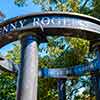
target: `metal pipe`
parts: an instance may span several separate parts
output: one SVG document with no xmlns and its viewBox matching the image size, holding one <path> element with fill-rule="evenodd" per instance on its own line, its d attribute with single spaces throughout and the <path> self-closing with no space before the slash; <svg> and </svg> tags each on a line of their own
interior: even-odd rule
<svg viewBox="0 0 100 100">
<path fill-rule="evenodd" d="M 37 47 L 36 38 L 31 36 L 26 36 L 28 37 L 23 37 L 21 41 L 22 46 L 21 57 L 21 65 L 19 73 L 18 84 L 17 96 L 17 100 L 37 100 L 37 89 L 38 73 L 38 56 Z"/>
<path fill-rule="evenodd" d="M 95 90 L 96 96 L 96 100 L 100 100 L 100 71 L 99 73 L 100 65 L 99 67 L 100 63 L 100 52 L 99 48 L 100 50 L 99 46 L 95 46 L 94 50 L 97 57 L 98 62 L 99 64 L 98 63 L 98 68 L 95 72 L 95 81 L 94 79 L 95 83 L 96 84 L 92 84 L 95 85 Z"/>
</svg>

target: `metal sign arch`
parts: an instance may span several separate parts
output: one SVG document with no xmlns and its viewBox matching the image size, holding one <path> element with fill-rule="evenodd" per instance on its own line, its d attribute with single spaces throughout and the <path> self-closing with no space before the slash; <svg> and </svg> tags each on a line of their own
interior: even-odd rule
<svg viewBox="0 0 100 100">
<path fill-rule="evenodd" d="M 99 20 L 95 18 L 80 14 L 75 13 L 71 13 L 53 12 L 46 12 L 48 13 L 43 13 L 31 14 L 23 16 L 13 18 L 5 21 L 1 23 L 0 24 L 0 47 L 2 47 L 7 44 L 14 41 L 19 39 L 19 36 L 26 32 L 27 32 L 33 35 L 38 36 L 36 35 L 40 36 L 41 35 L 37 33 L 40 33 L 45 36 L 49 35 L 53 36 L 54 35 L 60 35 L 76 37 L 79 36 L 77 37 L 83 38 L 89 40 L 95 40 L 99 38 L 100 38 L 100 20 Z M 24 35 L 28 35 L 30 34 L 26 34 Z M 36 33 L 38 34 L 33 34 Z"/>
</svg>

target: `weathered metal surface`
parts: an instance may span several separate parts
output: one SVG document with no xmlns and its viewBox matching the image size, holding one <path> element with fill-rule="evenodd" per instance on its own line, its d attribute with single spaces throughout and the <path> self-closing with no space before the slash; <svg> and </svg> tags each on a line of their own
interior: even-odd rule
<svg viewBox="0 0 100 100">
<path fill-rule="evenodd" d="M 0 70 L 9 72 L 14 73 L 18 71 L 19 67 L 19 65 L 14 63 L 12 60 L 8 60 L 4 57 L 5 58 L 1 57 L 0 58 Z"/>
<path fill-rule="evenodd" d="M 21 62 L 21 66 L 19 72 L 20 70 L 19 75 L 18 85 L 17 96 L 17 100 L 37 100 L 37 87 L 38 81 L 37 83 L 38 79 L 38 55 L 37 48 L 37 44 L 33 37 L 32 36 L 28 36 L 22 39 L 22 54 L 21 58 L 22 56 Z"/>
<path fill-rule="evenodd" d="M 68 78 L 70 76 L 79 76 L 83 75 L 87 72 L 94 71 L 95 73 L 96 70 L 100 70 L 100 66 L 99 68 L 100 64 L 99 62 L 94 62 L 94 63 L 87 65 L 80 65 L 74 66 L 70 68 L 54 68 L 56 69 L 52 68 L 53 69 L 44 68 L 40 70 L 39 71 L 39 76 L 47 78 Z"/>
<path fill-rule="evenodd" d="M 99 20 L 95 18 L 84 15 L 73 13 L 67 13 L 53 12 L 49 12 L 47 13 L 31 14 L 24 16 L 16 17 L 12 19 L 6 21 L 2 23 L 0 23 L 0 47 L 1 47 L 9 43 L 10 42 L 14 41 L 18 39 L 21 34 L 22 36 L 24 32 L 26 33 L 30 33 L 31 31 L 31 34 L 37 36 L 37 35 L 39 36 L 41 35 L 37 33 L 41 33 L 45 36 L 50 35 L 61 35 L 77 37 L 84 38 L 90 40 L 100 38 L 100 20 Z M 30 34 L 26 34 L 24 35 L 28 35 Z"/>
<path fill-rule="evenodd" d="M 95 60 L 89 64 L 85 65 L 86 64 L 81 65 L 77 65 L 70 68 L 47 68 L 39 69 L 38 74 L 39 77 L 43 77 L 48 78 L 48 77 L 53 78 L 67 78 L 72 75 L 73 76 L 77 76 L 84 75 L 84 73 L 93 71 L 94 73 L 96 70 L 100 70 L 100 64 L 99 60 Z M 19 66 L 21 65 L 18 65 L 14 64 L 11 60 L 10 62 L 7 60 L 3 61 L 0 61 L 1 70 L 10 72 L 15 73 L 13 72 L 18 72 Z"/>
</svg>

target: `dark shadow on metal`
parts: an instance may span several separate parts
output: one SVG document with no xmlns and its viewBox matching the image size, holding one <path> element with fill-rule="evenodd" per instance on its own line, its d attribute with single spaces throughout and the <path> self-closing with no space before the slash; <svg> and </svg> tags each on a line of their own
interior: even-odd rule
<svg viewBox="0 0 100 100">
<path fill-rule="evenodd" d="M 59 96 L 59 100 L 66 100 L 66 79 L 59 79 L 57 80 L 58 90 Z"/>
<path fill-rule="evenodd" d="M 100 100 L 100 39 L 98 39 L 98 40 L 90 42 L 90 51 L 95 52 L 98 62 L 97 69 L 96 70 L 91 72 L 92 73 L 91 82 L 93 87 L 90 88 L 94 89 L 96 97 L 96 100 Z M 95 63 L 96 65 L 96 62 Z M 95 66 L 94 65 L 94 67 L 95 67 Z"/>
</svg>

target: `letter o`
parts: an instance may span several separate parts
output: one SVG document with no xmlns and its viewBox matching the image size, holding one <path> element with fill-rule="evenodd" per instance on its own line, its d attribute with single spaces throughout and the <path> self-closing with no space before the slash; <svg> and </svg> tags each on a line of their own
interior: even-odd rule
<svg viewBox="0 0 100 100">
<path fill-rule="evenodd" d="M 50 23 L 50 18 L 49 17 L 45 17 L 41 19 L 41 24 L 45 26 L 45 25 L 49 25 Z"/>
</svg>

